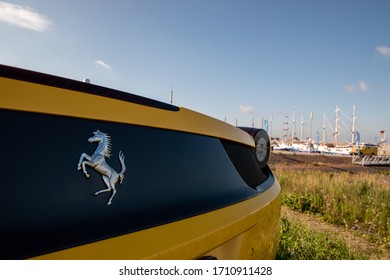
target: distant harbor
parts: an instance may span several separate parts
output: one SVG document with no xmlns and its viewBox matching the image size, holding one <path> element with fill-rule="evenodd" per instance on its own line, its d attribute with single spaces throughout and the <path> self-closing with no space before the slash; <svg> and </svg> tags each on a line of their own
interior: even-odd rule
<svg viewBox="0 0 390 280">
<path fill-rule="evenodd" d="M 315 138 L 314 140 L 312 136 L 312 130 L 313 112 L 310 113 L 310 130 L 309 137 L 305 139 L 303 137 L 304 125 L 303 114 L 302 116 L 300 126 L 300 138 L 296 137 L 295 126 L 296 122 L 295 111 L 293 112 L 292 119 L 292 123 L 289 122 L 288 115 L 285 115 L 285 119 L 283 128 L 284 136 L 283 138 L 271 137 L 271 145 L 272 151 L 283 151 L 309 153 L 315 153 L 333 155 L 337 155 L 350 156 L 355 155 L 368 156 L 372 156 L 380 154 L 390 154 L 386 147 L 385 131 L 381 131 L 381 141 L 375 144 L 367 143 L 362 143 L 360 140 L 360 134 L 356 129 L 356 109 L 353 105 L 352 128 L 347 130 L 351 133 L 351 141 L 340 142 L 339 138 L 341 130 L 340 129 L 340 109 L 337 105 L 335 112 L 336 114 L 334 127 L 333 129 L 328 121 L 328 125 L 332 131 L 330 141 L 326 141 L 326 125 L 327 123 L 325 113 L 323 117 L 322 136 L 322 140 L 320 140 L 320 134 L 317 130 Z M 272 122 L 271 125 L 271 136 L 273 136 L 272 133 Z"/>
</svg>

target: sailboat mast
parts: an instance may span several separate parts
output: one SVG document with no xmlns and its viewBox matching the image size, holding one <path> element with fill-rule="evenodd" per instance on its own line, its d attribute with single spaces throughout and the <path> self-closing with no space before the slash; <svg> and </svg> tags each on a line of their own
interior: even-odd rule
<svg viewBox="0 0 390 280">
<path fill-rule="evenodd" d="M 356 119 L 356 115 L 355 111 L 356 107 L 357 106 L 353 105 L 353 111 L 352 126 L 352 138 L 351 142 L 354 143 L 355 141 L 355 133 Z"/>
<path fill-rule="evenodd" d="M 287 140 L 288 132 L 289 128 L 288 127 L 288 114 L 286 114 L 285 117 L 284 128 L 283 128 L 285 140 Z"/>
<path fill-rule="evenodd" d="M 313 116 L 313 111 L 311 111 L 310 114 L 310 141 L 312 141 L 312 130 Z"/>
<path fill-rule="evenodd" d="M 300 141 L 302 141 L 303 133 L 304 119 L 303 113 L 301 116 L 301 122 L 300 127 L 301 125 L 300 134 Z"/>
<path fill-rule="evenodd" d="M 326 140 L 326 122 L 325 124 L 326 119 L 326 115 L 324 112 L 323 117 L 323 128 L 322 126 L 323 130 L 323 141 L 325 144 Z"/>
<path fill-rule="evenodd" d="M 336 107 L 336 116 L 335 123 L 334 138 L 335 146 L 339 145 L 338 144 L 338 139 L 339 129 L 338 131 L 339 125 L 339 120 L 338 113 L 340 110 L 340 109 L 337 105 Z"/>
<path fill-rule="evenodd" d="M 293 126 L 292 124 L 292 126 L 291 139 L 294 140 L 295 128 L 295 109 L 293 112 L 292 121 Z"/>
</svg>

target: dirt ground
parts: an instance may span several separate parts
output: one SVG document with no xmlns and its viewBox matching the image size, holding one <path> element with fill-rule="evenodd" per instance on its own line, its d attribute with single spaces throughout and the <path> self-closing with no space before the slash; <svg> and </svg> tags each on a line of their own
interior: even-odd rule
<svg viewBox="0 0 390 280">
<path fill-rule="evenodd" d="M 317 170 L 327 172 L 343 172 L 356 173 L 363 172 L 367 173 L 388 172 L 390 171 L 390 166 L 363 166 L 356 164 L 352 163 L 352 157 L 350 156 L 325 155 L 319 154 L 307 154 L 303 153 L 283 152 L 272 152 L 268 162 L 271 167 L 277 165 L 279 169 L 285 167 L 291 169 L 306 169 Z"/>
</svg>

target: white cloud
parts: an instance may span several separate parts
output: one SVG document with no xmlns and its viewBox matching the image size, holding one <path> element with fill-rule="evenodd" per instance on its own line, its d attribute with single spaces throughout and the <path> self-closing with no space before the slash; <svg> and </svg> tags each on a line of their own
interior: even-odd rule
<svg viewBox="0 0 390 280">
<path fill-rule="evenodd" d="M 384 46 L 380 46 L 376 47 L 376 50 L 382 55 L 386 57 L 390 57 L 390 47 Z"/>
<path fill-rule="evenodd" d="M 94 62 L 96 63 L 96 64 L 108 70 L 110 70 L 113 68 L 107 64 L 103 61 L 102 60 L 98 60 Z"/>
<path fill-rule="evenodd" d="M 254 110 L 252 106 L 248 105 L 240 105 L 239 108 L 240 112 L 244 114 L 246 114 L 254 112 Z"/>
<path fill-rule="evenodd" d="M 355 91 L 355 85 L 345 85 L 344 88 L 347 92 L 352 93 Z"/>
<path fill-rule="evenodd" d="M 1 1 L 0 2 L 0 20 L 10 25 L 11 25 L 31 30 L 38 31 L 42 32 L 48 30 L 52 24 L 52 22 L 48 20 L 45 16 L 38 13 L 29 7 L 17 5 Z"/>
<path fill-rule="evenodd" d="M 349 93 L 353 93 L 358 91 L 361 92 L 368 92 L 372 89 L 371 88 L 366 82 L 362 81 L 358 81 L 357 84 L 349 84 L 344 86 L 344 90 Z"/>
<path fill-rule="evenodd" d="M 359 86 L 359 90 L 363 92 L 366 92 L 370 90 L 370 88 L 364 81 L 360 81 L 358 82 Z"/>
</svg>

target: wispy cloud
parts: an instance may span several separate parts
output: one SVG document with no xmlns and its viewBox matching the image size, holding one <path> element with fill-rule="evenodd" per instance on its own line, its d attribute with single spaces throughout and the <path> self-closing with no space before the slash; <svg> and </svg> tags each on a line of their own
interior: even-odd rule
<svg viewBox="0 0 390 280">
<path fill-rule="evenodd" d="M 22 28 L 42 32 L 47 30 L 52 26 L 52 22 L 48 20 L 45 16 L 36 12 L 30 7 L 17 5 L 11 3 L 0 1 L 0 20 L 10 25 L 16 26 Z"/>
<path fill-rule="evenodd" d="M 356 86 L 354 85 L 348 84 L 350 85 L 345 85 L 344 87 L 345 91 L 349 92 L 347 93 L 352 93 L 356 90 Z"/>
<path fill-rule="evenodd" d="M 348 84 L 344 86 L 344 90 L 349 93 L 360 92 L 368 92 L 372 89 L 371 88 L 366 82 L 362 81 L 359 81 L 355 84 Z"/>
<path fill-rule="evenodd" d="M 107 70 L 111 70 L 112 68 L 112 67 L 104 62 L 105 61 L 100 60 L 96 60 L 95 63 L 100 66 L 106 69 Z"/>
<path fill-rule="evenodd" d="M 362 92 L 366 92 L 370 91 L 370 88 L 367 83 L 363 81 L 359 81 L 358 84 L 359 86 L 359 90 Z"/>
<path fill-rule="evenodd" d="M 252 106 L 248 105 L 240 105 L 239 108 L 240 112 L 244 114 L 246 114 L 254 112 L 254 110 Z"/>
<path fill-rule="evenodd" d="M 376 49 L 381 55 L 386 57 L 390 57 L 390 47 L 384 46 L 383 45 L 381 46 L 376 47 Z"/>
</svg>

